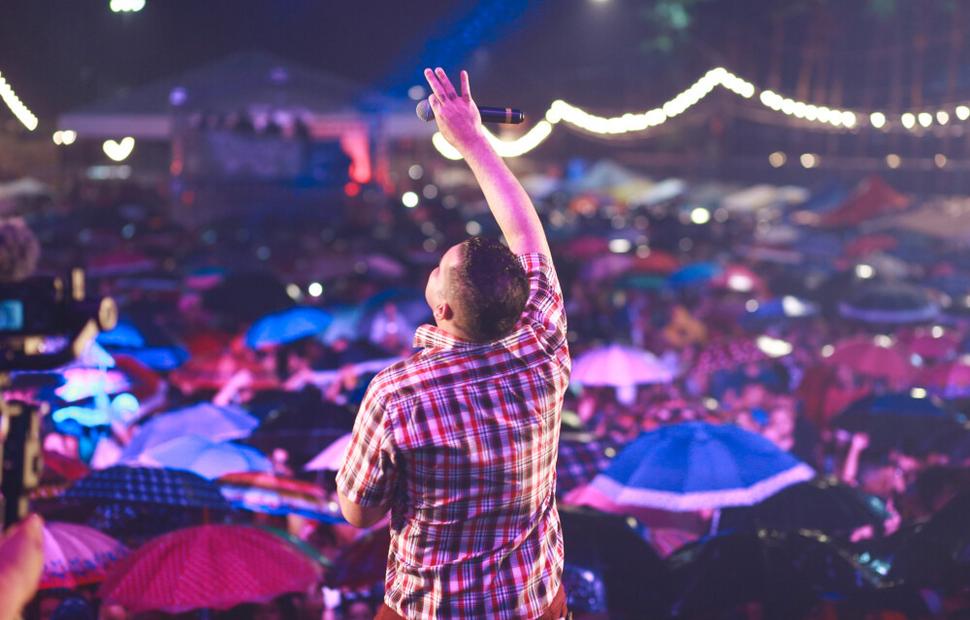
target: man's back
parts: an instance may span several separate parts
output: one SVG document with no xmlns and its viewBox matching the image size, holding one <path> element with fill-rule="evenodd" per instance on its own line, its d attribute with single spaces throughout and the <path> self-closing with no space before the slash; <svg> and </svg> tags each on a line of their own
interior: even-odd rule
<svg viewBox="0 0 970 620">
<path fill-rule="evenodd" d="M 555 475 L 562 397 L 568 384 L 569 366 L 562 295 L 549 258 L 536 253 L 519 258 L 529 278 L 530 292 L 525 311 L 512 334 L 496 342 L 480 344 L 461 341 L 430 325 L 419 329 L 414 342 L 425 350 L 381 372 L 369 388 L 354 434 L 361 445 L 352 445 L 338 481 L 344 493 L 359 503 L 392 501 L 392 541 L 388 564 L 385 602 L 407 618 L 537 618 L 548 607 L 560 585 L 563 559 L 562 535 L 555 503 Z"/>
</svg>

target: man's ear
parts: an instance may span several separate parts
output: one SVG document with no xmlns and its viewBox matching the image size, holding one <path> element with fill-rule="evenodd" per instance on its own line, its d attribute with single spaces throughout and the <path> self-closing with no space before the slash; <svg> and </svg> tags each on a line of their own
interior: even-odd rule
<svg viewBox="0 0 970 620">
<path fill-rule="evenodd" d="M 451 320 L 454 315 L 453 310 L 447 302 L 441 302 L 435 306 L 433 314 L 435 319 L 438 321 L 446 320 Z"/>
</svg>

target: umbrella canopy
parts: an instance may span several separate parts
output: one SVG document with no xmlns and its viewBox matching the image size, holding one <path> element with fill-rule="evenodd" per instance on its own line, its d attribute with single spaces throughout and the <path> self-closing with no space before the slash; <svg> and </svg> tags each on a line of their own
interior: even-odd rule
<svg viewBox="0 0 970 620">
<path fill-rule="evenodd" d="M 846 300 L 839 304 L 839 312 L 843 317 L 874 324 L 905 324 L 931 321 L 939 316 L 939 307 L 931 301 L 927 293 L 921 288 L 900 283 L 876 283 L 869 285 L 863 285 L 849 295 Z"/>
<path fill-rule="evenodd" d="M 786 295 L 782 297 L 758 302 L 753 311 L 749 309 L 742 319 L 745 324 L 751 326 L 760 326 L 783 323 L 794 320 L 815 317 L 819 311 L 818 305 L 791 295 Z"/>
<path fill-rule="evenodd" d="M 321 309 L 308 307 L 297 307 L 271 314 L 260 319 L 249 329 L 246 335 L 246 342 L 248 346 L 254 349 L 270 345 L 278 345 L 292 342 L 324 332 L 332 321 L 330 314 Z"/>
<path fill-rule="evenodd" d="M 699 354 L 694 367 L 694 372 L 705 373 L 712 373 L 719 370 L 733 369 L 743 364 L 765 360 L 767 356 L 758 345 L 756 340 L 750 339 L 733 339 L 713 343 L 707 347 Z"/>
<path fill-rule="evenodd" d="M 339 471 L 344 461 L 346 452 L 352 440 L 352 433 L 347 433 L 334 441 L 304 466 L 304 470 L 309 471 Z"/>
<path fill-rule="evenodd" d="M 648 352 L 616 344 L 589 350 L 573 361 L 571 380 L 576 383 L 589 386 L 606 386 L 621 387 L 645 384 L 668 383 L 673 380 L 673 372 L 655 356 Z"/>
<path fill-rule="evenodd" d="M 681 289 L 706 284 L 716 277 L 722 272 L 722 268 L 718 265 L 714 263 L 703 262 L 688 265 L 671 274 L 668 278 L 668 284 L 675 289 Z"/>
<path fill-rule="evenodd" d="M 122 459 L 132 459 L 149 449 L 171 440 L 187 435 L 198 435 L 216 441 L 224 441 L 248 436 L 259 424 L 258 419 L 235 405 L 220 406 L 209 403 L 199 403 L 194 405 L 153 417 L 139 429 L 122 453 Z"/>
<path fill-rule="evenodd" d="M 258 528 L 236 525 L 204 525 L 176 531 L 150 541 L 115 567 L 102 584 L 99 595 L 105 603 L 122 605 L 128 612 L 161 611 L 168 613 L 179 613 L 202 608 L 222 610 L 244 603 L 265 603 L 285 593 L 305 591 L 321 578 L 321 568 L 318 564 L 283 539 Z"/>
<path fill-rule="evenodd" d="M 892 449 L 901 449 L 910 454 L 924 454 L 935 450 L 962 429 L 965 419 L 946 410 L 938 399 L 920 394 L 914 396 L 912 392 L 868 396 L 856 401 L 833 419 L 834 426 L 855 432 L 869 433 L 871 449 L 876 452 Z"/>
<path fill-rule="evenodd" d="M 854 488 L 831 480 L 817 478 L 811 481 L 792 485 L 759 503 L 749 507 L 730 508 L 723 511 L 718 526 L 720 531 L 769 529 L 790 532 L 801 530 L 813 530 L 848 540 L 852 533 L 860 527 L 871 526 L 874 532 L 881 531 L 885 520 L 889 518 L 889 514 L 881 501 Z"/>
<path fill-rule="evenodd" d="M 325 585 L 331 588 L 354 589 L 372 588 L 384 582 L 390 545 L 390 530 L 386 526 L 368 532 L 343 549 L 339 556 L 334 561 L 334 567 L 325 575 Z"/>
<path fill-rule="evenodd" d="M 336 503 L 327 501 L 326 494 L 318 485 L 293 479 L 275 476 L 270 474 L 246 472 L 242 473 L 228 474 L 219 478 L 218 482 L 223 495 L 236 507 L 254 512 L 277 515 L 297 514 L 314 520 L 331 523 L 341 523 L 345 522 Z"/>
<path fill-rule="evenodd" d="M 910 584 L 924 586 L 958 587 L 964 585 L 970 574 L 970 523 L 966 517 L 970 508 L 970 495 L 963 494 L 953 499 L 925 523 L 916 527 L 912 535 L 903 539 L 895 553 L 889 574 L 890 578 L 901 579 Z"/>
<path fill-rule="evenodd" d="M 666 426 L 642 435 L 622 450 L 603 473 L 595 477 L 591 485 L 616 503 L 678 511 L 708 509 L 755 504 L 788 486 L 815 477 L 812 468 L 777 447 L 767 439 L 733 425 L 716 425 L 698 422 Z"/>
<path fill-rule="evenodd" d="M 947 330 L 940 326 L 935 326 L 928 329 L 919 329 L 905 332 L 900 335 L 899 344 L 901 349 L 925 358 L 934 359 L 940 359 L 947 358 L 955 354 L 959 350 L 961 342 L 960 334 L 955 330 Z"/>
<path fill-rule="evenodd" d="M 708 613 L 736 610 L 750 603 L 761 603 L 765 618 L 802 618 L 817 601 L 824 599 L 845 599 L 875 591 L 881 586 L 878 576 L 832 544 L 823 536 L 806 532 L 794 533 L 779 533 L 761 531 L 711 537 L 686 546 L 672 555 L 667 562 L 673 584 L 670 617 L 702 617 Z"/>
<path fill-rule="evenodd" d="M 221 510 L 228 510 L 229 506 L 215 485 L 202 477 L 190 472 L 155 468 L 117 466 L 94 472 L 76 483 L 65 492 L 64 499 L 96 502 L 101 504 L 114 503 L 152 504 L 186 508 L 205 508 Z"/>
<path fill-rule="evenodd" d="M 913 383 L 918 386 L 925 388 L 933 393 L 945 398 L 965 398 L 970 396 L 970 356 L 964 356 L 956 360 L 939 364 L 926 368 L 918 373 Z"/>
<path fill-rule="evenodd" d="M 43 548 L 44 566 L 39 589 L 66 588 L 71 589 L 100 582 L 104 579 L 108 567 L 129 553 L 123 544 L 93 528 L 71 523 L 46 522 L 43 531 Z"/>
<path fill-rule="evenodd" d="M 260 452 L 254 448 L 228 442 L 216 442 L 198 435 L 187 435 L 151 447 L 137 456 L 133 462 L 142 465 L 188 470 L 211 480 L 230 473 L 243 472 L 272 472 L 272 463 Z"/>
<path fill-rule="evenodd" d="M 559 511 L 565 544 L 565 567 L 563 579 L 570 611 L 578 613 L 598 613 L 609 612 L 611 618 L 640 618 L 661 617 L 668 604 L 670 581 L 665 565 L 658 555 L 625 518 L 588 509 L 561 507 Z"/>
<path fill-rule="evenodd" d="M 845 340 L 834 345 L 832 352 L 825 360 L 830 364 L 842 364 L 848 366 L 857 374 L 896 381 L 902 380 L 911 376 L 914 370 L 909 358 L 901 349 L 894 347 L 891 339 L 878 338 L 857 338 Z"/>
<path fill-rule="evenodd" d="M 246 322 L 251 322 L 265 315 L 292 307 L 293 301 L 286 292 L 285 287 L 276 276 L 268 273 L 252 272 L 254 273 L 238 273 L 227 276 L 220 283 L 203 293 L 203 305 L 212 312 Z"/>
</svg>

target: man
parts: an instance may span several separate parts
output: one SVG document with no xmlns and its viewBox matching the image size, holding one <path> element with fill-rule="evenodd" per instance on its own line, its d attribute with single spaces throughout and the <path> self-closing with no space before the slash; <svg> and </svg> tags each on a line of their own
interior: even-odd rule
<svg viewBox="0 0 970 620">
<path fill-rule="evenodd" d="M 361 528 L 375 524 L 390 510 L 391 543 L 386 575 L 385 602 L 377 618 L 439 619 L 462 618 L 514 619 L 561 618 L 567 614 L 562 586 L 563 548 L 561 527 L 555 501 L 555 474 L 562 403 L 570 372 L 563 299 L 542 225 L 526 192 L 485 139 L 478 111 L 471 98 L 467 72 L 461 72 L 461 94 L 457 93 L 443 70 L 424 71 L 433 93 L 429 101 L 441 132 L 463 155 L 479 183 L 509 246 L 475 237 L 449 249 L 429 277 L 425 294 L 437 325 L 419 327 L 414 344 L 424 350 L 382 371 L 371 383 L 358 414 L 351 443 L 337 481 L 341 510 L 349 522 Z"/>
</svg>

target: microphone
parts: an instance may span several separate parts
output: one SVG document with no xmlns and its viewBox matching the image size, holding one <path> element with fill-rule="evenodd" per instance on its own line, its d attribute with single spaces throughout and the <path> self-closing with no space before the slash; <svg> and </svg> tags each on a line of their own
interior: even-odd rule
<svg viewBox="0 0 970 620">
<path fill-rule="evenodd" d="M 512 124 L 519 124 L 525 121 L 525 114 L 520 110 L 512 108 L 505 108 L 482 106 L 477 106 L 483 123 Z M 419 118 L 427 122 L 434 120 L 434 113 L 427 99 L 423 99 L 417 103 L 416 113 Z"/>
</svg>

